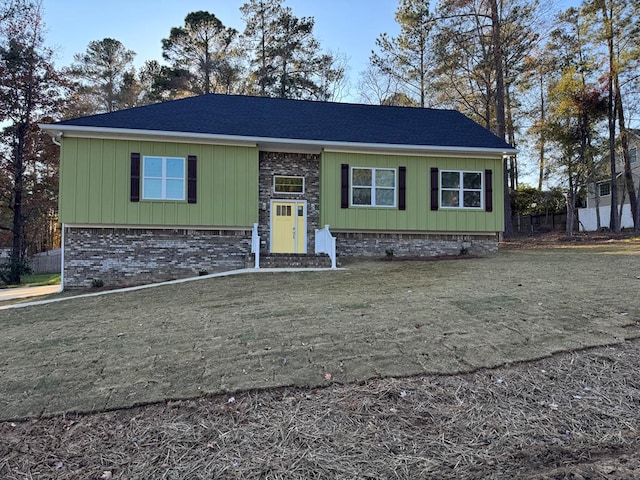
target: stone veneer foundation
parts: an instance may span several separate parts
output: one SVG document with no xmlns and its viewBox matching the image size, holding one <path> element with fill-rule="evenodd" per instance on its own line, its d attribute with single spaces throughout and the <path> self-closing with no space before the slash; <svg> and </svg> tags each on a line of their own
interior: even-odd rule
<svg viewBox="0 0 640 480">
<path fill-rule="evenodd" d="M 476 255 L 482 255 L 498 252 L 498 234 L 476 235 L 405 233 L 345 232 L 331 232 L 336 238 L 336 248 L 338 257 L 386 257 L 391 251 L 393 256 L 404 257 L 427 257 L 459 255 L 465 253 Z"/>
<path fill-rule="evenodd" d="M 158 229 L 128 228 L 91 228 L 66 226 L 64 238 L 64 288 L 90 288 L 94 280 L 103 282 L 104 287 L 136 285 L 196 276 L 203 274 L 244 268 L 251 249 L 251 230 Z"/>
</svg>

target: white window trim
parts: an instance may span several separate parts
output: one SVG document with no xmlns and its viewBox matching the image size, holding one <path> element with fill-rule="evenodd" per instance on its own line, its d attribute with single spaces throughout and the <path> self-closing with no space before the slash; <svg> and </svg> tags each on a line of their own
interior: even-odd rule
<svg viewBox="0 0 640 480">
<path fill-rule="evenodd" d="M 398 174 L 396 168 L 376 167 L 368 167 L 352 166 L 350 169 L 350 183 L 349 196 L 350 206 L 358 208 L 359 207 L 392 208 L 396 208 L 397 202 Z M 375 183 L 376 175 L 376 171 L 394 171 L 393 201 L 393 205 L 375 205 L 375 193 L 376 187 Z M 372 170 L 371 200 L 372 204 L 355 204 L 353 201 L 353 188 L 370 188 L 366 186 L 353 185 L 353 171 L 357 169 L 366 170 Z M 391 190 L 391 187 L 379 187 L 380 189 L 387 190 Z"/>
<path fill-rule="evenodd" d="M 305 181 L 305 177 L 300 176 L 282 175 L 274 175 L 272 189 L 273 193 L 281 195 L 304 195 L 306 186 Z M 276 178 L 294 178 L 302 180 L 302 192 L 281 192 L 276 190 Z"/>
<path fill-rule="evenodd" d="M 177 202 L 186 200 L 186 159 L 182 157 L 166 156 L 154 155 L 149 155 L 143 157 L 141 172 L 142 182 L 141 200 L 158 201 L 173 201 Z M 145 176 L 145 169 L 144 169 L 147 158 L 160 158 L 162 161 L 162 177 L 149 177 Z M 150 198 L 144 196 L 145 188 L 145 183 L 147 179 L 161 179 L 161 194 L 160 198 Z M 178 159 L 183 161 L 183 173 L 181 178 L 177 177 L 167 177 L 166 166 L 167 159 Z M 166 185 L 167 180 L 177 180 L 182 179 L 182 198 L 173 198 L 169 199 L 167 198 Z"/>
<path fill-rule="evenodd" d="M 634 146 L 634 147 L 629 148 L 629 155 L 630 163 L 635 163 L 637 162 L 637 158 L 638 148 Z M 633 155 L 632 157 L 632 153 L 633 151 Z"/>
<path fill-rule="evenodd" d="M 478 211 L 484 209 L 485 193 L 485 175 L 483 171 L 463 170 L 440 170 L 439 175 L 439 205 L 441 209 L 462 210 L 471 210 Z M 480 174 L 481 178 L 481 185 L 480 189 L 464 189 L 463 176 L 464 173 Z M 446 188 L 442 186 L 442 177 L 444 173 L 458 173 L 460 177 L 460 185 L 458 189 L 450 188 Z M 459 206 L 446 206 L 442 204 L 442 195 L 443 191 L 459 191 Z M 478 191 L 480 194 L 480 206 L 476 207 L 468 207 L 464 206 L 464 191 Z"/>
</svg>

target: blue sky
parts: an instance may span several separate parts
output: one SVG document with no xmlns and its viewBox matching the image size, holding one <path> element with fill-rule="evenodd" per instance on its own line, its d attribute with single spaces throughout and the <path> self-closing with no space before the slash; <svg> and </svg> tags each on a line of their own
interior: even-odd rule
<svg viewBox="0 0 640 480">
<path fill-rule="evenodd" d="M 47 44 L 56 50 L 56 63 L 58 67 L 68 65 L 72 62 L 74 54 L 83 52 L 90 41 L 110 37 L 118 40 L 137 53 L 136 64 L 140 65 L 146 60 L 161 60 L 161 39 L 168 36 L 171 28 L 182 25 L 185 17 L 190 11 L 205 10 L 213 13 L 226 25 L 243 31 L 242 17 L 239 8 L 245 0 L 43 0 L 45 22 L 47 26 Z M 366 68 L 371 51 L 375 46 L 375 40 L 384 31 L 394 36 L 399 31 L 394 16 L 398 0 L 287 0 L 286 5 L 290 6 L 296 16 L 311 16 L 315 18 L 315 34 L 324 50 L 338 51 L 346 55 L 349 65 L 348 75 L 353 85 L 357 84 L 359 73 Z M 562 7 L 579 3 L 579 0 L 557 0 L 557 4 Z M 351 92 L 351 97 L 356 97 L 355 86 Z M 540 0 L 546 4 L 550 0 Z"/>
<path fill-rule="evenodd" d="M 224 24 L 242 31 L 244 25 L 239 8 L 245 0 L 43 0 L 45 21 L 48 27 L 47 44 L 57 49 L 57 66 L 70 64 L 75 53 L 83 52 L 90 41 L 110 37 L 121 41 L 125 46 L 137 53 L 136 62 L 141 64 L 146 60 L 154 59 L 161 60 L 161 39 L 168 37 L 171 28 L 183 25 L 184 18 L 190 11 L 205 10 L 215 14 Z M 296 16 L 311 16 L 315 18 L 315 34 L 324 50 L 340 51 L 346 55 L 351 66 L 350 77 L 355 78 L 365 67 L 378 35 L 384 31 L 394 34 L 399 30 L 394 21 L 394 15 L 397 5 L 397 0 L 287 0 L 286 4 L 291 7 Z"/>
</svg>

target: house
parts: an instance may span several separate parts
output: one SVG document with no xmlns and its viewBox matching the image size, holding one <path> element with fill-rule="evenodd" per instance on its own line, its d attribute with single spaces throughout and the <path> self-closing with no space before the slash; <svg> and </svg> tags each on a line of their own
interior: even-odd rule
<svg viewBox="0 0 640 480">
<path fill-rule="evenodd" d="M 330 231 L 338 256 L 422 256 L 457 254 L 463 249 L 479 253 L 496 251 L 499 232 L 503 231 L 503 157 L 516 151 L 499 138 L 456 111 L 210 94 L 39 126 L 61 144 L 59 218 L 63 225 L 64 287 L 87 287 L 95 278 L 107 285 L 127 285 L 189 276 L 228 269 L 243 268 L 252 255 L 289 254 L 289 259 L 313 253 Z"/>
<path fill-rule="evenodd" d="M 601 228 L 608 227 L 610 222 L 611 202 L 611 188 L 610 169 L 608 174 L 601 180 L 587 185 L 586 208 L 578 208 L 579 227 L 581 231 L 594 231 L 598 230 L 597 217 L 597 210 L 599 210 Z M 624 173 L 624 165 L 622 155 L 618 154 L 617 170 L 618 174 L 616 180 L 618 195 L 618 205 L 622 207 L 621 228 L 634 228 L 633 217 L 631 211 L 629 194 L 626 189 Z M 634 185 L 637 189 L 640 184 L 640 162 L 637 154 L 640 149 L 640 130 L 631 129 L 628 136 L 629 146 L 629 156 Z"/>
</svg>

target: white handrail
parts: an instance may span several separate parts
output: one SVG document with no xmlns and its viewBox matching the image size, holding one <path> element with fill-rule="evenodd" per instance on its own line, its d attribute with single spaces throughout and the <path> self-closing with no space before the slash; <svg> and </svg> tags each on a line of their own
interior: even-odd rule
<svg viewBox="0 0 640 480">
<path fill-rule="evenodd" d="M 324 253 L 328 254 L 331 260 L 331 269 L 337 269 L 336 260 L 336 238 L 332 236 L 329 229 L 329 225 L 325 225 L 324 229 L 315 229 L 315 254 Z"/>
<path fill-rule="evenodd" d="M 260 237 L 258 234 L 258 223 L 254 223 L 252 233 L 251 251 L 254 255 L 254 262 L 255 260 L 254 267 L 255 269 L 259 269 L 260 253 Z"/>
</svg>

